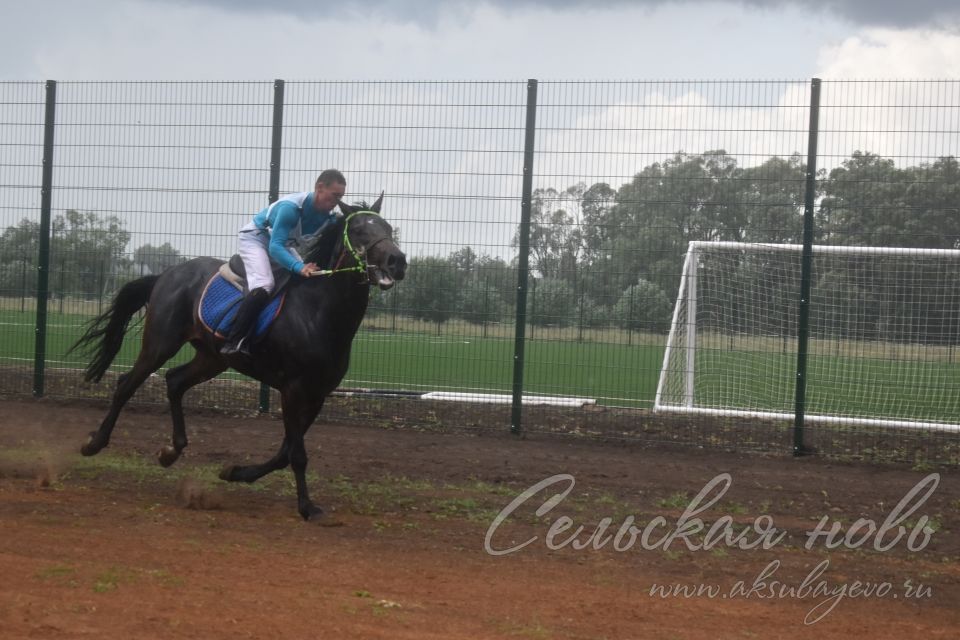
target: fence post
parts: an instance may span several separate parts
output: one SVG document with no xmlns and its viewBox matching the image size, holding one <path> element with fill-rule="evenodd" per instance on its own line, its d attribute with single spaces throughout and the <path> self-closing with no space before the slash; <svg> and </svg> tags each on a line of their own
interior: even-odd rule
<svg viewBox="0 0 960 640">
<path fill-rule="evenodd" d="M 807 163 L 806 174 L 802 254 L 801 259 L 801 285 L 799 305 L 796 384 L 795 399 L 795 416 L 793 440 L 793 455 L 799 456 L 809 452 L 804 443 L 804 426 L 807 372 L 807 366 L 812 264 L 813 260 L 812 250 L 814 226 L 814 210 L 816 193 L 817 147 L 821 80 L 813 77 L 811 84 Z"/>
<path fill-rule="evenodd" d="M 489 320 L 490 313 L 489 300 L 489 285 L 488 280 L 484 277 L 483 284 L 484 300 L 481 315 L 482 336 L 485 340 L 487 336 L 487 327 Z"/>
<path fill-rule="evenodd" d="M 65 259 L 61 257 L 59 284 L 58 288 L 59 290 L 58 313 L 63 313 L 64 308 L 65 286 Z M 102 313 L 102 309 L 98 308 L 98 315 Z M 100 297 L 102 298 L 102 293 Z"/>
<path fill-rule="evenodd" d="M 26 252 L 22 250 L 21 254 L 22 258 L 21 265 L 21 302 L 20 309 L 21 313 L 25 312 L 25 302 L 27 287 L 27 280 L 26 276 L 27 264 L 27 259 Z"/>
<path fill-rule="evenodd" d="M 576 281 L 579 290 L 578 303 L 579 307 L 578 314 L 578 332 L 577 343 L 583 343 L 584 327 L 584 310 L 585 288 L 582 274 L 577 273 Z"/>
<path fill-rule="evenodd" d="M 530 225 L 532 204 L 532 188 L 538 80 L 529 78 L 527 86 L 526 120 L 522 186 L 521 217 L 518 247 L 519 251 L 517 296 L 515 326 L 515 337 L 513 383 L 511 422 L 511 432 L 518 435 L 521 431 L 525 333 L 528 274 Z"/>
<path fill-rule="evenodd" d="M 398 300 L 398 294 L 399 288 L 395 286 L 392 291 L 392 320 L 391 329 L 394 334 L 397 330 Z"/>
<path fill-rule="evenodd" d="M 41 214 L 38 245 L 38 267 L 37 302 L 35 332 L 35 349 L 33 395 L 38 398 L 44 396 L 47 316 L 47 299 L 49 291 L 50 238 L 51 220 L 52 186 L 56 100 L 56 81 L 48 80 L 46 84 L 41 194 Z"/>
<path fill-rule="evenodd" d="M 274 95 L 270 171 L 268 199 L 270 205 L 279 199 L 279 188 L 282 142 L 283 113 L 284 101 L 284 80 L 275 78 L 274 87 Z M 262 413 L 269 411 L 270 399 L 270 388 L 266 383 L 260 383 L 258 410 Z"/>
</svg>

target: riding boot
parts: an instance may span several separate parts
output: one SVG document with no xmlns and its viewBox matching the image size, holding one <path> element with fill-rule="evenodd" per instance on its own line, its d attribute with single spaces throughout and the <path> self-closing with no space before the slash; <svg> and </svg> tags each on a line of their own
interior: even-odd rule
<svg viewBox="0 0 960 640">
<path fill-rule="evenodd" d="M 224 355 L 239 353 L 250 355 L 249 343 L 253 337 L 256 327 L 256 321 L 260 313 L 270 300 L 269 292 L 262 288 L 257 288 L 250 292 L 242 301 L 236 313 L 225 343 L 219 352 Z"/>
</svg>

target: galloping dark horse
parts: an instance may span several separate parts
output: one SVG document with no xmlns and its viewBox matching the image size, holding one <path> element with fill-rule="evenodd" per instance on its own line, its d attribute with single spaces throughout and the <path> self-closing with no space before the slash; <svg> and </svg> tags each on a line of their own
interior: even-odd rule
<svg viewBox="0 0 960 640">
<path fill-rule="evenodd" d="M 296 479 L 299 514 L 306 520 L 323 513 L 309 498 L 305 478 L 307 459 L 303 437 L 320 411 L 328 394 L 336 388 L 347 371 L 352 341 L 366 311 L 370 284 L 386 289 L 405 276 L 406 258 L 392 237 L 393 229 L 378 215 L 383 196 L 369 209 L 340 204 L 346 219 L 331 256 L 331 274 L 305 279 L 297 278 L 290 284 L 283 310 L 263 340 L 253 347 L 251 356 L 240 354 L 222 356 L 219 352 L 221 339 L 214 337 L 198 320 L 198 303 L 205 286 L 223 263 L 213 258 L 199 258 L 126 284 L 118 291 L 109 309 L 94 321 L 75 346 L 92 351 L 93 359 L 86 372 L 86 380 L 99 381 L 120 349 L 129 320 L 141 307 L 147 306 L 141 350 L 131 370 L 120 376 L 106 417 L 81 450 L 84 455 L 94 455 L 107 446 L 120 411 L 141 384 L 189 341 L 197 353 L 189 363 L 170 369 L 165 376 L 173 426 L 172 444 L 162 448 L 157 455 L 163 467 L 173 464 L 187 445 L 182 400 L 187 390 L 224 372 L 229 366 L 280 391 L 285 436 L 278 452 L 264 464 L 226 467 L 220 477 L 229 481 L 252 482 L 268 473 L 291 465 Z M 305 262 L 314 261 L 320 246 L 304 251 Z"/>
</svg>

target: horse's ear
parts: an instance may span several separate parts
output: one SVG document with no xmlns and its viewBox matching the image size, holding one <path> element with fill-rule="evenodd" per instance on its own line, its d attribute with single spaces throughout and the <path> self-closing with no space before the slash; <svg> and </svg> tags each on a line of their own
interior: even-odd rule
<svg viewBox="0 0 960 640">
<path fill-rule="evenodd" d="M 359 209 L 350 205 L 345 202 L 339 202 L 339 207 L 344 216 L 347 216 L 357 211 Z"/>
<path fill-rule="evenodd" d="M 370 208 L 370 210 L 374 212 L 379 214 L 381 207 L 384 195 L 384 191 L 383 190 L 378 198 Z"/>
</svg>

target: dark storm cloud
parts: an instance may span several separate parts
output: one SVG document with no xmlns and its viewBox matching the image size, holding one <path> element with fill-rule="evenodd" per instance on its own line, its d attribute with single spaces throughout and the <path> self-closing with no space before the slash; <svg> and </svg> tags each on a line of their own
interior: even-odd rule
<svg viewBox="0 0 960 640">
<path fill-rule="evenodd" d="M 911 27 L 955 26 L 960 18 L 960 3 L 955 0 L 718 0 L 763 9 L 776 9 L 789 6 L 816 12 L 826 12 L 864 26 Z M 462 8 L 474 6 L 477 2 L 432 0 L 340 0 L 336 2 L 318 2 L 314 0 L 272 0 L 269 4 L 261 0 L 153 0 L 184 4 L 203 4 L 223 9 L 269 13 L 284 13 L 313 18 L 325 16 L 340 17 L 347 15 L 362 17 L 375 13 L 403 21 L 433 24 L 439 12 L 458 6 Z M 669 4 L 693 4 L 704 0 L 485 0 L 490 4 L 506 10 L 537 7 L 570 12 L 600 8 L 631 7 L 644 7 L 653 8 Z"/>
</svg>

